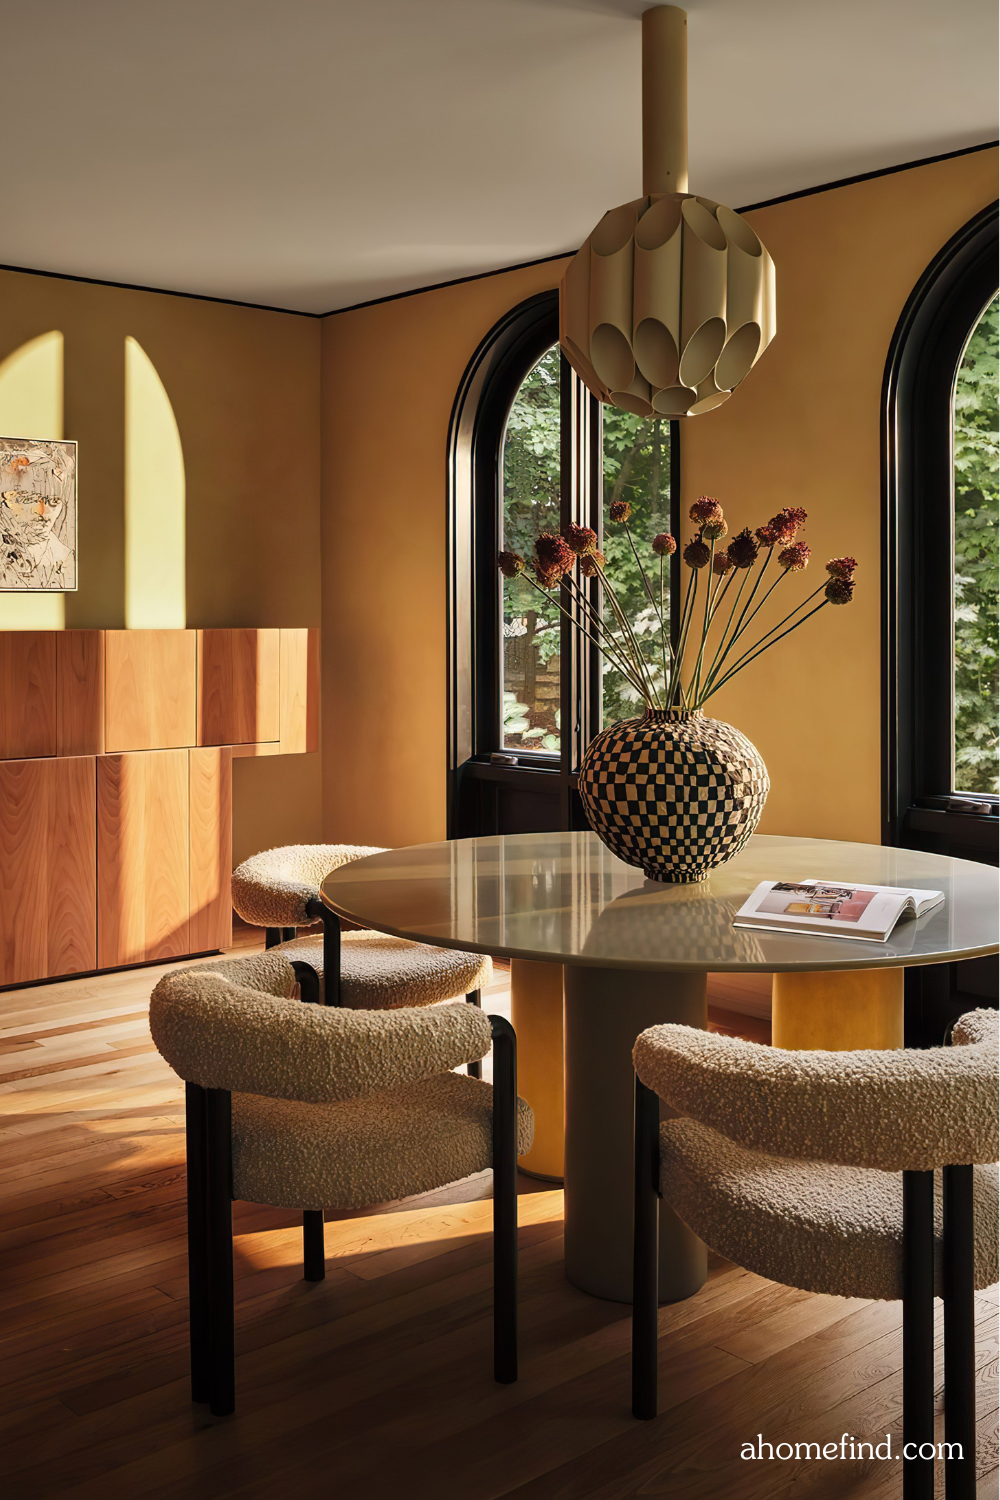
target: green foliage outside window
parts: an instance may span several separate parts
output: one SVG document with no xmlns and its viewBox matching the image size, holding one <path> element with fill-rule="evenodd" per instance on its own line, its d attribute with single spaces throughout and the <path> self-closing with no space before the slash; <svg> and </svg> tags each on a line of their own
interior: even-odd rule
<svg viewBox="0 0 1000 1500">
<path fill-rule="evenodd" d="M 502 548 L 530 559 L 540 531 L 560 531 L 560 353 L 554 345 L 531 370 L 520 387 L 509 414 L 503 444 L 503 509 Z M 669 419 L 640 418 L 605 405 L 602 410 L 605 519 L 611 500 L 622 498 L 632 503 L 632 526 L 658 602 L 660 571 L 647 545 L 656 533 L 669 530 Z M 502 580 L 505 642 L 517 639 L 519 659 L 543 670 L 560 650 L 558 593 L 548 601 L 522 577 Z M 607 528 L 603 546 L 618 594 L 640 639 L 652 635 L 657 621 L 642 586 L 639 569 L 622 528 Z M 531 701 L 531 688 L 505 664 L 506 702 L 524 704 L 504 730 L 504 746 L 558 750 L 558 725 L 549 722 L 553 714 Z M 635 690 L 605 662 L 602 721 L 606 724 L 641 713 Z M 664 608 L 669 609 L 668 569 L 664 567 Z"/>
<path fill-rule="evenodd" d="M 968 344 L 956 382 L 954 402 L 955 542 L 954 612 L 955 790 L 994 793 L 998 790 L 998 566 L 998 302 L 995 298 L 983 315 Z"/>
</svg>

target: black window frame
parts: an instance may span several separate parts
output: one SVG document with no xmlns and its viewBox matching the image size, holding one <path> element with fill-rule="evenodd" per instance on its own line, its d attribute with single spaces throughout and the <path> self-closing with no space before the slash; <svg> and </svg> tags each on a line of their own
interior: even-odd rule
<svg viewBox="0 0 1000 1500">
<path fill-rule="evenodd" d="M 448 615 L 449 666 L 448 823 L 450 838 L 488 830 L 502 791 L 551 794 L 558 806 L 553 822 L 562 829 L 588 827 L 576 790 L 578 768 L 585 748 L 599 728 L 601 708 L 600 657 L 570 620 L 563 618 L 560 645 L 561 689 L 561 748 L 558 756 L 524 750 L 502 751 L 500 717 L 502 659 L 500 584 L 496 562 L 502 501 L 502 439 L 510 407 L 525 376 L 559 337 L 558 291 L 538 293 L 512 309 L 489 331 L 466 368 L 454 405 L 449 435 L 448 534 L 449 564 Z M 561 525 L 573 520 L 603 535 L 602 408 L 561 356 Z M 670 422 L 670 496 L 672 532 L 679 534 L 680 478 L 679 423 Z M 679 552 L 671 559 L 672 623 L 675 628 L 679 599 Z M 495 755 L 516 755 L 517 765 L 496 764 Z M 591 602 L 600 609 L 599 584 L 591 583 Z M 568 590 L 563 590 L 563 606 L 574 612 Z"/>
<path fill-rule="evenodd" d="M 971 332 L 997 291 L 997 202 L 965 224 L 931 261 L 911 294 L 897 324 L 888 356 L 883 387 L 883 843 L 997 864 L 1000 798 L 956 791 L 951 785 L 952 737 L 953 482 L 952 403 L 956 376 Z"/>
</svg>

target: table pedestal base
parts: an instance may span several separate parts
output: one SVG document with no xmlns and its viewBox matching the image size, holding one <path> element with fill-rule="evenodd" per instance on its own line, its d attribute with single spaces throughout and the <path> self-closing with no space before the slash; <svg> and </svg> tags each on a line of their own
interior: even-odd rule
<svg viewBox="0 0 1000 1500">
<path fill-rule="evenodd" d="M 772 984 L 772 1044 L 779 1048 L 820 1050 L 891 1049 L 903 1047 L 904 971 L 901 967 L 866 970 L 774 973 Z"/>
<path fill-rule="evenodd" d="M 517 1038 L 518 1070 L 518 1092 L 531 1106 L 534 1116 L 534 1138 L 531 1150 L 519 1159 L 519 1167 L 529 1175 L 556 1182 L 563 1181 L 564 1164 L 563 1005 L 563 965 L 513 958 L 511 962 L 511 1019 Z"/>
<path fill-rule="evenodd" d="M 676 1022 L 704 1029 L 707 1024 L 706 976 L 702 974 L 637 972 L 572 965 L 564 972 L 566 1096 L 565 1184 L 565 1266 L 568 1279 L 585 1293 L 620 1302 L 632 1301 L 633 1159 L 633 1084 L 632 1049 L 639 1033 L 651 1025 Z M 703 1285 L 708 1270 L 705 1245 L 686 1228 L 666 1204 L 660 1204 L 660 1300 L 668 1302 L 691 1296 Z"/>
</svg>

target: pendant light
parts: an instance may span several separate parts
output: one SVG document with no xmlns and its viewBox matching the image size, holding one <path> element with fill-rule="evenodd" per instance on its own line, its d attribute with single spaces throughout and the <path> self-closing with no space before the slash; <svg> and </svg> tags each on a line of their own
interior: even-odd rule
<svg viewBox="0 0 1000 1500">
<path fill-rule="evenodd" d="M 775 334 L 774 264 L 752 228 L 739 214 L 711 200 L 688 192 L 687 145 L 687 14 L 677 7 L 660 4 L 642 15 L 643 197 L 608 211 L 566 269 L 560 291 L 560 344 L 584 384 L 602 401 L 639 415 L 694 416 L 722 405 L 756 362 Z"/>
</svg>

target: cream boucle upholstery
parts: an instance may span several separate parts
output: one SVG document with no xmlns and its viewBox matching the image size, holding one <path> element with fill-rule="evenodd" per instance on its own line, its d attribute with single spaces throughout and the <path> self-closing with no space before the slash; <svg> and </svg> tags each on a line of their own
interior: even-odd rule
<svg viewBox="0 0 1000 1500">
<path fill-rule="evenodd" d="M 385 851 L 379 847 L 332 844 L 286 846 L 262 852 L 245 861 L 232 873 L 232 904 L 239 916 L 249 924 L 266 927 L 287 927 L 308 925 L 315 919 L 306 912 L 308 901 L 318 898 L 320 885 L 330 872 L 352 861 Z"/>
<path fill-rule="evenodd" d="M 244 1094 L 233 1094 L 233 1197 L 291 1208 L 354 1208 L 420 1193 L 492 1166 L 492 1090 L 489 1084 L 450 1071 L 394 1091 L 330 1105 L 309 1105 Z M 534 1122 L 528 1104 L 518 1100 L 518 1155 L 530 1149 Z"/>
<path fill-rule="evenodd" d="M 344 932 L 341 937 L 340 1004 L 348 1008 L 380 1010 L 403 1006 L 424 1006 L 465 995 L 490 984 L 493 966 L 488 956 L 431 946 L 369 930 Z M 279 950 L 291 960 L 307 962 L 323 980 L 323 935 L 310 935 L 281 944 Z"/>
<path fill-rule="evenodd" d="M 997 1107 L 998 1067 L 998 1013 L 984 1010 L 965 1015 L 954 1029 L 955 1046 L 921 1050 L 827 1052 L 782 1050 L 673 1024 L 650 1028 L 639 1037 L 633 1052 L 639 1078 L 677 1111 L 750 1148 L 786 1157 L 895 1171 L 926 1170 L 945 1164 L 995 1162 L 1000 1154 Z"/>
<path fill-rule="evenodd" d="M 375 1013 L 308 1005 L 232 981 L 231 973 L 251 961 L 244 959 L 174 971 L 160 979 L 150 999 L 150 1030 L 158 1050 L 182 1079 L 206 1087 L 312 1103 L 331 1103 L 414 1082 L 481 1058 L 491 1049 L 491 1023 L 486 1015 L 467 1003 Z M 252 960 L 256 965 L 266 961 L 272 986 L 281 977 L 289 993 L 296 977 L 287 959 L 273 950 Z"/>
<path fill-rule="evenodd" d="M 675 1119 L 661 1124 L 661 1192 L 687 1226 L 719 1254 L 762 1276 L 803 1290 L 852 1297 L 893 1300 L 903 1296 L 902 1173 L 790 1160 L 744 1148 L 693 1120 Z M 976 1288 L 988 1286 L 998 1279 L 998 1172 L 996 1164 L 974 1168 Z M 935 1285 L 940 1295 L 941 1225 L 940 1172 L 936 1182 L 935 1227 Z"/>
</svg>

